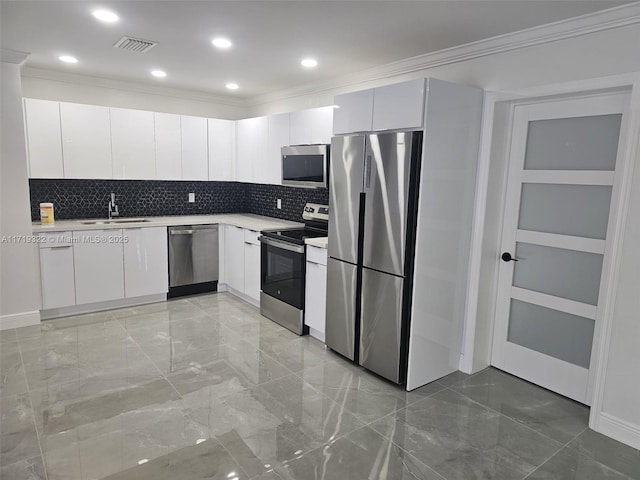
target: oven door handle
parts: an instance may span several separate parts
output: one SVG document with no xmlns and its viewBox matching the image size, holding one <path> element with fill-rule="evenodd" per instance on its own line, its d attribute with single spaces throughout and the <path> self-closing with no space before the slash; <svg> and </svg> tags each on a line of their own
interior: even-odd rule
<svg viewBox="0 0 640 480">
<path fill-rule="evenodd" d="M 304 253 L 305 250 L 304 246 L 292 244 L 264 236 L 259 236 L 258 239 L 261 243 L 286 250 L 298 253 Z"/>
</svg>

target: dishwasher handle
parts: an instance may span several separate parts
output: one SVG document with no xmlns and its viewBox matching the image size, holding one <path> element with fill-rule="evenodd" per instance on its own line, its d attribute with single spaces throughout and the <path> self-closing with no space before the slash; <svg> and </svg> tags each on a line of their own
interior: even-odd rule
<svg viewBox="0 0 640 480">
<path fill-rule="evenodd" d="M 196 231 L 192 230 L 171 230 L 169 231 L 170 235 L 189 235 L 194 233 Z"/>
</svg>

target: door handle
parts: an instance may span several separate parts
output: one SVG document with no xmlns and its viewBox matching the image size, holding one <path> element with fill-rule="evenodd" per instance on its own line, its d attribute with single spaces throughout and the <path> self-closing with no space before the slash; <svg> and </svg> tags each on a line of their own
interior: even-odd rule
<svg viewBox="0 0 640 480">
<path fill-rule="evenodd" d="M 501 259 L 506 262 L 513 261 L 517 261 L 520 260 L 512 256 L 509 252 L 505 252 L 501 255 Z"/>
</svg>

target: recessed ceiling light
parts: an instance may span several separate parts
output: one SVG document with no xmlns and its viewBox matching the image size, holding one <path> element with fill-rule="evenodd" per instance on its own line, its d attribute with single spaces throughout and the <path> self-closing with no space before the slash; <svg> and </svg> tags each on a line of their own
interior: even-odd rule
<svg viewBox="0 0 640 480">
<path fill-rule="evenodd" d="M 62 55 L 58 57 L 59 60 L 66 63 L 77 63 L 78 61 L 75 57 L 67 55 Z"/>
<path fill-rule="evenodd" d="M 217 37 L 212 40 L 212 44 L 216 47 L 220 49 L 226 49 L 231 47 L 232 46 L 232 42 L 228 39 L 221 37 Z"/>
<path fill-rule="evenodd" d="M 119 19 L 118 15 L 110 11 L 106 10 L 96 10 L 92 12 L 92 13 L 95 18 L 103 22 L 108 23 L 113 23 L 118 21 Z"/>
<path fill-rule="evenodd" d="M 152 69 L 151 74 L 156 77 L 163 78 L 167 76 L 166 72 L 165 72 L 161 70 L 153 70 Z"/>
<path fill-rule="evenodd" d="M 318 62 L 314 59 L 310 58 L 306 58 L 301 61 L 301 65 L 307 68 L 312 68 L 317 66 L 318 64 Z"/>
<path fill-rule="evenodd" d="M 239 85 L 231 82 L 226 84 L 226 88 L 231 90 L 235 90 L 239 88 Z"/>
</svg>

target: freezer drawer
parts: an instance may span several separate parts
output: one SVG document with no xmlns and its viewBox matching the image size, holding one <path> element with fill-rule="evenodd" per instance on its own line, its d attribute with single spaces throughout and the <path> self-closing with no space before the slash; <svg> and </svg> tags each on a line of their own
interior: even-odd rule
<svg viewBox="0 0 640 480">
<path fill-rule="evenodd" d="M 356 289 L 357 267 L 352 264 L 329 258 L 327 264 L 327 295 L 325 344 L 331 349 L 350 359 L 355 361 L 356 309 Z"/>
<path fill-rule="evenodd" d="M 364 268 L 362 273 L 361 318 L 361 330 L 359 360 L 360 365 L 396 383 L 403 383 L 405 374 L 401 370 L 402 363 L 401 356 L 406 354 L 406 349 L 402 346 L 403 296 L 404 278 Z"/>
</svg>

